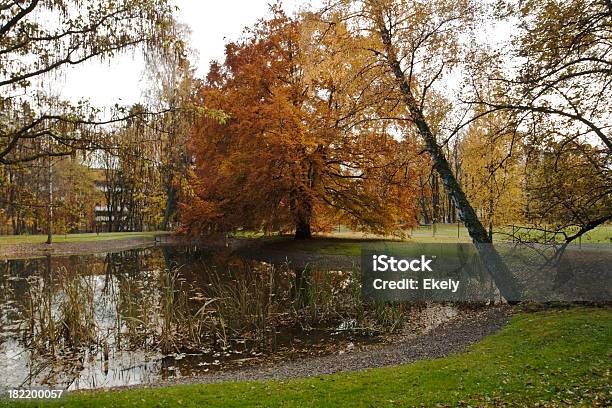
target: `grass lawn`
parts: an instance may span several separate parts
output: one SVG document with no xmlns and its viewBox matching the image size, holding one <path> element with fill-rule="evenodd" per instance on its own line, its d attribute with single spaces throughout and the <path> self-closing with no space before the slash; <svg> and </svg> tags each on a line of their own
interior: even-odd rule
<svg viewBox="0 0 612 408">
<path fill-rule="evenodd" d="M 464 225 L 450 224 L 436 224 L 434 229 L 432 225 L 426 226 L 420 226 L 411 230 L 407 230 L 409 237 L 406 241 L 427 242 L 472 242 L 468 232 Z M 582 240 L 583 243 L 612 243 L 612 225 L 602 225 L 583 235 Z M 323 236 L 341 238 L 350 238 L 355 239 L 364 238 L 363 234 L 354 232 L 344 227 L 336 228 L 329 234 L 323 234 Z M 512 232 L 512 228 L 508 227 L 498 229 L 494 230 L 494 241 L 500 242 L 511 238 L 507 235 Z M 543 238 L 543 232 L 536 231 L 530 231 L 531 238 Z M 526 229 L 515 230 L 519 235 L 522 234 L 526 238 Z M 568 235 L 575 233 L 575 230 L 567 230 Z M 561 240 L 561 235 L 557 235 L 557 240 Z M 365 236 L 365 238 L 372 238 L 372 236 Z"/>
<path fill-rule="evenodd" d="M 151 238 L 157 235 L 165 234 L 168 232 L 162 231 L 149 231 L 147 232 L 114 232 L 110 233 L 106 232 L 98 234 L 94 233 L 83 233 L 60 235 L 53 235 L 53 243 L 70 242 L 79 242 L 98 241 L 117 240 L 133 238 Z M 2 235 L 0 238 L 0 245 L 5 244 L 39 243 L 46 243 L 47 235 Z"/>
<path fill-rule="evenodd" d="M 458 228 L 456 224 L 438 224 L 434 233 L 431 226 L 418 227 L 408 232 L 410 236 L 404 240 L 391 237 L 380 237 L 354 232 L 342 227 L 327 234 L 319 234 L 310 240 L 294 240 L 292 236 L 275 236 L 266 238 L 269 242 L 265 245 L 270 249 L 290 251 L 295 250 L 330 255 L 337 255 L 360 256 L 362 244 L 369 242 L 376 243 L 385 243 L 397 249 L 404 243 L 472 243 L 466 228 L 462 225 Z M 605 225 L 597 228 L 583 236 L 582 243 L 596 244 L 612 243 L 612 225 Z M 494 242 L 502 242 L 509 238 L 505 235 L 494 235 Z M 254 238 L 259 238 L 263 235 L 241 233 L 236 236 Z"/>
<path fill-rule="evenodd" d="M 582 243 L 612 243 L 612 225 L 605 225 L 594 229 L 586 234 L 582 237 Z"/>
<path fill-rule="evenodd" d="M 280 249 L 291 249 L 317 252 L 323 254 L 348 255 L 360 255 L 361 243 L 369 241 L 398 241 L 392 237 L 378 237 L 354 232 L 341 227 L 328 234 L 318 235 L 315 240 L 305 241 L 294 241 L 287 236 L 281 237 L 274 237 L 272 244 Z M 472 242 L 464 225 L 458 228 L 456 224 L 437 224 L 435 230 L 430 226 L 419 227 L 409 231 L 410 237 L 404 241 L 408 242 L 431 243 L 439 243 Z M 135 238 L 149 238 L 169 232 L 163 231 L 142 232 L 83 233 L 60 235 L 54 235 L 53 239 L 54 243 L 69 242 L 82 242 L 116 240 Z M 598 227 L 583 237 L 582 243 L 612 243 L 612 225 Z M 46 242 L 46 235 L 0 235 L 0 244 L 42 243 Z M 262 233 L 246 231 L 233 234 L 238 237 L 255 239 L 263 237 Z M 498 239 L 506 238 L 500 235 Z"/>
<path fill-rule="evenodd" d="M 418 362 L 414 364 L 295 380 L 256 382 L 233 382 L 176 386 L 164 388 L 130 390 L 114 392 L 86 392 L 73 394 L 60 401 L 44 404 L 44 406 L 83 407 L 153 407 L 300 406 L 326 407 L 345 406 L 437 406 L 538 406 L 610 406 L 612 395 L 612 389 L 610 373 L 612 353 L 612 308 L 570 308 L 517 314 L 505 329 L 470 347 L 466 352 L 446 358 Z M 35 402 L 26 406 L 38 406 Z"/>
</svg>

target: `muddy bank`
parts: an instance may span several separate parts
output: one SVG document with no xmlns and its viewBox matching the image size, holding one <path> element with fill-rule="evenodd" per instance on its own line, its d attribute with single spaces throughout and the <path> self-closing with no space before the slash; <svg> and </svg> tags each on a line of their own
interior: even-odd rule
<svg viewBox="0 0 612 408">
<path fill-rule="evenodd" d="M 488 335 L 495 333 L 505 326 L 509 319 L 512 309 L 507 306 L 499 306 L 485 309 L 465 316 L 457 316 L 424 333 L 413 335 L 405 335 L 390 344 L 370 347 L 365 349 L 343 350 L 330 355 L 305 357 L 300 359 L 268 362 L 258 365 L 224 371 L 212 372 L 206 375 L 187 377 L 163 381 L 152 384 L 144 384 L 133 386 L 112 388 L 117 389 L 170 386 L 180 384 L 209 383 L 225 381 L 276 380 L 296 378 L 363 370 L 394 365 L 408 364 L 418 361 L 439 358 L 464 351 L 466 347 L 479 341 Z"/>
</svg>

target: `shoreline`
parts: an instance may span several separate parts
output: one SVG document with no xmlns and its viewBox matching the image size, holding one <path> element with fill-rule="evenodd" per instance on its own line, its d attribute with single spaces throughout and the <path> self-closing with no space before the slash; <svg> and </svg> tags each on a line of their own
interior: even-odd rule
<svg viewBox="0 0 612 408">
<path fill-rule="evenodd" d="M 264 361 L 248 366 L 210 372 L 206 374 L 159 380 L 154 382 L 120 386 L 75 390 L 76 393 L 93 393 L 170 387 L 178 385 L 207 384 L 227 382 L 260 381 L 274 380 L 279 381 L 350 372 L 357 372 L 377 368 L 410 364 L 420 361 L 442 358 L 462 353 L 470 346 L 503 329 L 516 311 L 511 307 L 506 305 L 501 305 L 486 308 L 470 315 L 458 316 L 442 323 L 430 330 L 419 334 L 399 336 L 396 342 L 358 350 L 334 353 L 318 356 L 308 356 L 280 361 Z"/>
<path fill-rule="evenodd" d="M 111 252 L 116 252 L 134 249 L 146 248 L 156 246 L 189 244 L 193 241 L 181 236 L 173 235 L 166 233 L 157 233 L 152 235 L 100 240 L 57 242 L 49 245 L 45 243 L 0 243 L 0 260 L 15 260 L 62 256 L 83 255 Z"/>
<path fill-rule="evenodd" d="M 118 251 L 142 248 L 155 245 L 155 237 L 139 237 L 102 241 L 68 242 L 53 243 L 49 245 L 44 243 L 28 243 L 6 244 L 0 244 L 0 260 L 14 260 L 40 258 L 50 256 L 61 256 L 80 255 Z"/>
</svg>

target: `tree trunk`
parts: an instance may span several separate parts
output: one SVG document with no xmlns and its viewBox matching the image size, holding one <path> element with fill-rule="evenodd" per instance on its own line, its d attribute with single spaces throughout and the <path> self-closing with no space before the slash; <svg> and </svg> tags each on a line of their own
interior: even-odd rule
<svg viewBox="0 0 612 408">
<path fill-rule="evenodd" d="M 295 239 L 297 240 L 304 239 L 308 239 L 312 238 L 311 230 L 310 225 L 308 222 L 299 222 L 296 226 Z"/>
<path fill-rule="evenodd" d="M 427 225 L 430 223 L 429 200 L 426 196 L 426 192 L 425 188 L 428 181 L 423 181 L 423 177 L 419 175 L 420 194 L 419 203 L 421 207 L 421 211 L 423 218 L 423 224 Z"/>
<path fill-rule="evenodd" d="M 46 244 L 52 244 L 52 238 L 53 216 L 53 183 L 52 164 L 51 157 L 47 157 L 48 164 L 47 162 L 48 168 L 48 186 L 47 209 L 47 239 Z"/>
<path fill-rule="evenodd" d="M 308 239 L 312 238 L 311 225 L 312 206 L 308 197 L 303 197 L 305 195 L 300 193 L 302 200 L 298 199 L 297 202 L 297 207 L 295 213 L 295 240 Z"/>
<path fill-rule="evenodd" d="M 398 84 L 404 102 L 408 108 L 421 136 L 425 140 L 426 147 L 432 158 L 436 170 L 459 213 L 459 217 L 464 223 L 487 269 L 492 276 L 502 296 L 509 302 L 516 302 L 519 297 L 518 285 L 515 279 L 492 244 L 487 231 L 481 223 L 454 175 L 448 162 L 443 152 L 431 130 L 421 110 L 420 106 L 414 97 L 394 50 L 389 32 L 381 18 L 378 22 L 381 39 L 385 47 L 385 56 Z"/>
<path fill-rule="evenodd" d="M 171 176 L 167 188 L 167 197 L 163 220 L 162 223 L 162 230 L 167 230 L 168 228 L 170 218 L 174 214 L 176 206 L 176 190 L 172 182 Z"/>
<path fill-rule="evenodd" d="M 323 145 L 319 144 L 316 149 L 312 154 L 305 158 L 304 163 L 306 167 L 306 176 L 305 181 L 306 187 L 302 186 L 298 187 L 295 191 L 292 198 L 292 208 L 295 219 L 295 239 L 308 239 L 312 238 L 311 225 L 313 206 L 313 201 L 312 192 L 319 190 L 321 183 L 321 166 L 325 159 L 325 153 Z"/>
<path fill-rule="evenodd" d="M 440 219 L 440 200 L 439 181 L 437 176 L 432 175 L 431 181 L 432 199 L 432 227 L 435 233 L 436 225 Z"/>
</svg>

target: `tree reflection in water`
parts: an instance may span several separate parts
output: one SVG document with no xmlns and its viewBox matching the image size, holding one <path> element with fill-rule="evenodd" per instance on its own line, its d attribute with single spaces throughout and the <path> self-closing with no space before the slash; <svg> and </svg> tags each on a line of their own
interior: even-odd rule
<svg viewBox="0 0 612 408">
<path fill-rule="evenodd" d="M 242 364 L 256 357 L 276 352 L 297 353 L 319 352 L 350 343 L 375 341 L 380 330 L 375 317 L 365 312 L 358 298 L 358 282 L 352 269 L 341 271 L 295 271 L 286 265 L 276 266 L 263 262 L 244 259 L 226 251 L 202 251 L 189 247 L 158 247 L 103 254 L 5 261 L 0 262 L 0 286 L 2 297 L 0 324 L 0 349 L 3 355 L 0 364 L 0 387 L 37 386 L 61 386 L 73 389 L 146 383 L 162 378 L 202 373 L 211 369 Z M 333 331 L 345 321 L 351 321 L 356 330 Z"/>
</svg>

